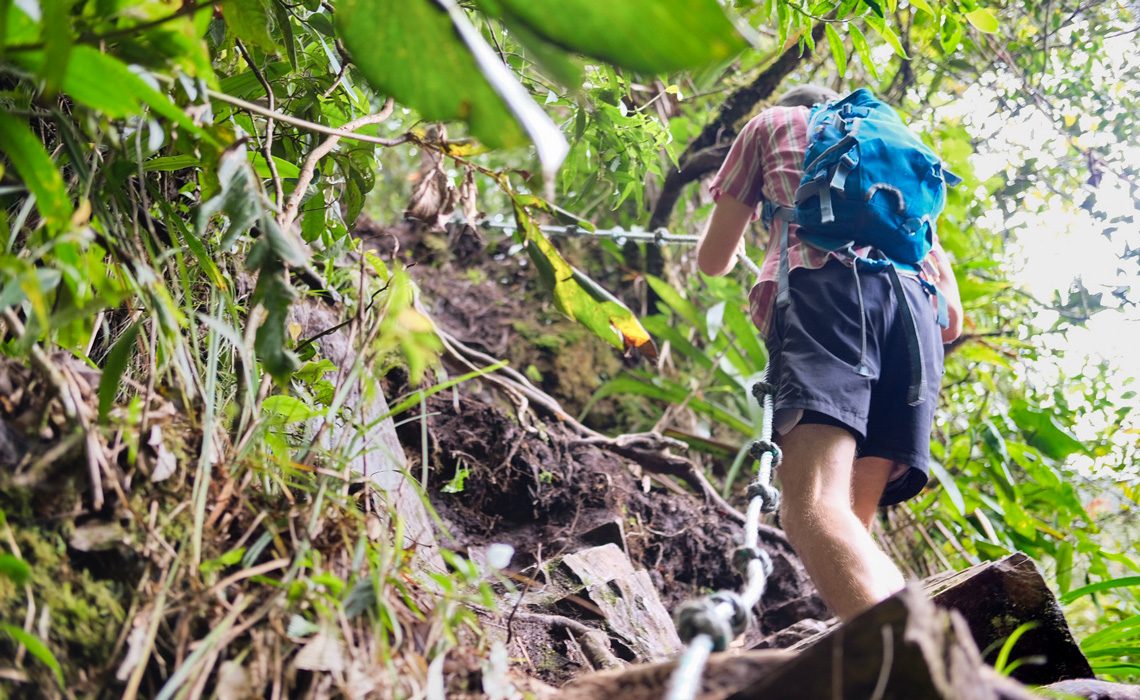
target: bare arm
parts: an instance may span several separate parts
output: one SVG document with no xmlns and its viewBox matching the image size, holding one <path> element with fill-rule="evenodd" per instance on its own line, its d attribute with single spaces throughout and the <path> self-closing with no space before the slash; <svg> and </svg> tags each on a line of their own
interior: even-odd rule
<svg viewBox="0 0 1140 700">
<path fill-rule="evenodd" d="M 948 309 L 949 321 L 947 328 L 941 330 L 941 336 L 943 344 L 949 343 L 956 339 L 961 334 L 963 325 L 963 309 L 959 291 L 954 272 L 943 248 L 936 242 L 930 253 L 930 260 L 938 275 L 937 287 L 946 300 Z"/>
<path fill-rule="evenodd" d="M 701 271 L 710 275 L 723 275 L 732 269 L 736 261 L 736 253 L 740 245 L 743 234 L 751 221 L 754 209 L 727 193 L 722 195 L 716 204 L 713 213 L 698 245 L 697 256 L 698 266 Z"/>
</svg>

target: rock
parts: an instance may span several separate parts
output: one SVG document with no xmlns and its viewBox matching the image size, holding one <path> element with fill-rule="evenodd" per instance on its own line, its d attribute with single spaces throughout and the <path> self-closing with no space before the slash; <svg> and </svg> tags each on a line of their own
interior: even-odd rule
<svg viewBox="0 0 1140 700">
<path fill-rule="evenodd" d="M 1023 663 L 1012 672 L 1012 677 L 1025 684 L 1044 685 L 1067 679 L 1094 677 L 1091 667 L 1073 638 L 1060 606 L 1033 561 L 1024 554 L 1017 553 L 998 561 L 984 563 L 959 572 L 931 578 L 924 582 L 924 589 L 936 604 L 959 611 L 966 620 L 978 648 L 987 650 L 991 661 L 1008 637 L 1023 623 L 1033 622 L 1038 624 L 1018 639 L 1009 660 L 1040 658 L 1040 663 Z"/>
<path fill-rule="evenodd" d="M 558 565 L 563 577 L 571 579 L 565 583 L 569 596 L 584 597 L 595 606 L 609 630 L 630 653 L 632 660 L 657 661 L 668 657 L 680 649 L 681 643 L 668 612 L 663 605 L 647 571 L 635 569 L 625 553 L 615 544 L 611 543 L 564 556 Z"/>
<path fill-rule="evenodd" d="M 420 491 L 420 485 L 409 478 L 405 452 L 399 440 L 385 397 L 376 382 L 364 380 L 351 387 L 344 402 L 345 406 L 354 409 L 354 421 L 337 421 L 324 432 L 325 446 L 350 446 L 356 456 L 348 465 L 350 470 L 369 479 L 378 491 L 377 512 L 384 516 L 392 509 L 401 517 L 405 547 L 414 548 L 416 565 L 430 571 L 443 572 L 446 568 L 440 555 L 433 524 Z M 338 312 L 328 304 L 316 299 L 306 299 L 290 306 L 290 320 L 300 326 L 304 337 L 313 337 L 340 324 L 342 320 Z M 347 326 L 322 336 L 318 340 L 322 355 L 332 361 L 338 368 L 336 381 L 348 374 L 356 357 L 358 350 L 350 345 Z"/>
</svg>

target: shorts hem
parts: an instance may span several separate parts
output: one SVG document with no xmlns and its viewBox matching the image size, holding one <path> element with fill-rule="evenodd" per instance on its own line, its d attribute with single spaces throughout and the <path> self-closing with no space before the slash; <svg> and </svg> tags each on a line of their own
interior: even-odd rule
<svg viewBox="0 0 1140 700">
<path fill-rule="evenodd" d="M 778 410 L 795 409 L 820 413 L 843 423 L 856 434 L 860 442 L 866 439 L 868 417 L 825 401 L 804 399 L 797 397 L 789 397 L 776 400 L 774 408 Z"/>
</svg>

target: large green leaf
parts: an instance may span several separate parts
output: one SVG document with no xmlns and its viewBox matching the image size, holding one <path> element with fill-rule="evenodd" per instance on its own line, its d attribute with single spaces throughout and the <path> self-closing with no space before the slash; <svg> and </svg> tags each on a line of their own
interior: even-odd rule
<svg viewBox="0 0 1140 700">
<path fill-rule="evenodd" d="M 747 45 L 716 0 L 624 0 L 606 3 L 593 0 L 480 0 L 479 4 L 488 13 L 501 18 L 510 25 L 524 25 L 534 33 L 557 45 L 637 71 L 655 73 L 709 66 L 729 59 Z"/>
<path fill-rule="evenodd" d="M 0 111 L 0 148 L 20 176 L 28 190 L 36 197 L 36 204 L 44 220 L 53 226 L 64 226 L 69 222 L 73 209 L 62 177 L 38 138 L 25 123 Z"/>
<path fill-rule="evenodd" d="M 484 40 L 453 0 L 345 0 L 336 7 L 339 33 L 362 73 L 376 88 L 415 110 L 428 120 L 465 120 L 475 136 L 490 147 L 512 147 L 524 145 L 528 137 L 535 145 L 546 174 L 556 171 L 569 148 L 559 129 L 542 110 Z"/>
<path fill-rule="evenodd" d="M 201 128 L 166 95 L 154 87 L 120 60 L 87 45 L 77 45 L 71 50 L 66 72 L 63 78 L 62 90 L 78 103 L 95 110 L 110 118 L 123 118 L 141 113 L 143 105 L 150 107 L 153 112 L 167 119 L 195 137 L 216 145 L 216 140 Z M 32 52 L 21 58 L 24 65 L 33 69 L 42 69 L 46 59 L 42 52 Z"/>
<path fill-rule="evenodd" d="M 543 234 L 517 197 L 514 204 L 518 233 L 544 284 L 552 291 L 556 305 L 564 314 L 584 325 L 599 337 L 616 347 L 628 351 L 634 349 L 653 360 L 657 355 L 656 345 L 631 310 L 585 275 L 569 264 Z"/>
<path fill-rule="evenodd" d="M 1030 408 L 1026 402 L 1015 402 L 1008 413 L 1023 434 L 1027 442 L 1047 456 L 1056 460 L 1062 460 L 1071 455 L 1078 453 L 1089 454 L 1090 450 L 1082 442 L 1056 423 L 1052 416 L 1043 411 Z"/>
</svg>

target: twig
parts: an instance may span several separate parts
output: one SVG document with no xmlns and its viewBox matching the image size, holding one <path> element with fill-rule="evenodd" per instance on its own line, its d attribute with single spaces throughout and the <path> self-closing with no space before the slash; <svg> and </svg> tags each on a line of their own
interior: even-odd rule
<svg viewBox="0 0 1140 700">
<path fill-rule="evenodd" d="M 275 190 L 275 202 L 279 207 L 284 198 L 283 185 L 275 162 L 272 155 L 272 147 L 274 136 L 274 117 L 266 115 L 265 137 L 262 141 L 262 151 L 268 167 Z M 274 112 L 276 104 L 273 89 L 252 58 L 240 38 L 236 38 L 235 44 L 254 75 L 266 93 L 269 111 Z"/>
<path fill-rule="evenodd" d="M 552 626 L 561 627 L 582 637 L 581 643 L 584 651 L 592 658 L 588 659 L 602 668 L 610 669 L 623 667 L 626 665 L 611 651 L 609 637 L 601 631 L 565 616 L 523 612 L 517 612 L 514 617 L 542 623 Z"/>
<path fill-rule="evenodd" d="M 381 122 L 390 116 L 394 107 L 393 99 L 388 98 L 381 110 L 374 114 L 364 116 L 349 122 L 337 129 L 309 153 L 301 167 L 297 183 L 279 217 L 279 224 L 282 229 L 288 229 L 296 219 L 301 201 L 314 175 L 317 162 L 331 151 L 343 137 L 354 138 L 358 135 L 351 133 L 364 126 Z"/>
<path fill-rule="evenodd" d="M 393 138 L 384 138 L 352 133 L 347 133 L 341 128 L 331 127 L 276 111 L 271 110 L 256 103 L 247 101 L 209 88 L 206 94 L 211 98 L 235 106 L 250 112 L 273 118 L 279 122 L 286 123 L 311 132 L 324 134 L 389 147 L 398 145 L 408 142 L 420 142 L 414 134 L 409 133 Z"/>
</svg>

